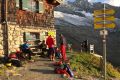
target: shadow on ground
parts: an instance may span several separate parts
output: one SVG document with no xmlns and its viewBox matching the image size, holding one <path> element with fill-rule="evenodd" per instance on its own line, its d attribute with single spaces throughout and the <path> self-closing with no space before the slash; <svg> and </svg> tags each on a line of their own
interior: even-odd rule
<svg viewBox="0 0 120 80">
<path fill-rule="evenodd" d="M 43 73 L 44 74 L 55 74 L 53 70 L 49 70 L 37 69 L 30 69 L 30 71 Z"/>
</svg>

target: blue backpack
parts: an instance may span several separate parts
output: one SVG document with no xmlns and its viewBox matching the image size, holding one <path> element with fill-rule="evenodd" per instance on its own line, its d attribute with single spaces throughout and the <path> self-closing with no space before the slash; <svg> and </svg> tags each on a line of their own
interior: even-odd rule
<svg viewBox="0 0 120 80">
<path fill-rule="evenodd" d="M 68 70 L 67 71 L 70 76 L 70 77 L 74 77 L 74 75 L 72 71 L 68 65 L 66 64 L 65 63 L 64 68 Z"/>
</svg>

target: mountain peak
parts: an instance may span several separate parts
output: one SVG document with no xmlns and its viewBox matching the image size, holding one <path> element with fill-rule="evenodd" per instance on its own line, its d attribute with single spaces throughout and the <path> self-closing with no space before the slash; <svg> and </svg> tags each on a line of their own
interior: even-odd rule
<svg viewBox="0 0 120 80">
<path fill-rule="evenodd" d="M 67 13 L 77 14 L 76 11 L 84 11 L 88 12 L 93 13 L 94 9 L 95 10 L 103 9 L 103 3 L 101 2 L 97 2 L 91 3 L 91 1 L 89 0 L 68 0 L 70 1 L 66 0 L 69 2 L 66 4 L 64 4 L 59 6 L 54 10 L 61 11 Z M 115 17 L 118 18 L 120 18 L 120 14 L 119 16 L 120 12 L 120 7 L 113 6 L 109 4 L 105 3 L 106 5 L 106 9 L 110 8 L 108 9 L 114 9 L 116 13 L 115 12 Z"/>
</svg>

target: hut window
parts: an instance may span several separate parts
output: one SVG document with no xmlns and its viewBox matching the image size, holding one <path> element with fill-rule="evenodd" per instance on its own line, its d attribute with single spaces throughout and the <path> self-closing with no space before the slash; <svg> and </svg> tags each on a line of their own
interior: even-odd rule
<svg viewBox="0 0 120 80">
<path fill-rule="evenodd" d="M 41 1 L 29 0 L 16 0 L 16 7 L 20 9 L 20 10 L 24 10 L 33 12 L 42 13 L 44 12 L 44 5 L 42 0 Z"/>
<path fill-rule="evenodd" d="M 43 13 L 44 11 L 44 5 L 42 1 L 40 1 L 39 4 L 39 13 Z"/>
<path fill-rule="evenodd" d="M 39 13 L 43 13 L 44 12 L 44 8 L 43 1 L 36 1 L 36 12 Z"/>
<path fill-rule="evenodd" d="M 19 7 L 19 0 L 16 0 L 16 7 L 20 8 Z"/>
<path fill-rule="evenodd" d="M 30 45 L 34 46 L 39 44 L 38 43 L 40 39 L 40 34 L 36 32 L 24 32 L 23 35 L 23 41 L 29 41 L 33 44 Z"/>
<path fill-rule="evenodd" d="M 39 1 L 36 1 L 36 12 L 39 13 Z"/>
<path fill-rule="evenodd" d="M 34 12 L 35 10 L 36 12 L 36 1 L 34 0 L 16 0 L 16 7 L 17 7 L 21 10 L 25 10 Z"/>
<path fill-rule="evenodd" d="M 20 9 L 21 11 L 22 9 L 22 0 L 16 0 L 16 8 Z"/>
<path fill-rule="evenodd" d="M 23 0 L 22 3 L 23 7 L 22 5 L 23 9 L 23 10 L 32 11 L 34 11 L 32 12 L 36 11 L 36 2 L 33 0 Z"/>
<path fill-rule="evenodd" d="M 36 32 L 24 32 L 24 36 L 22 37 L 24 37 L 24 41 L 29 40 L 38 40 L 40 36 L 40 34 Z"/>
</svg>

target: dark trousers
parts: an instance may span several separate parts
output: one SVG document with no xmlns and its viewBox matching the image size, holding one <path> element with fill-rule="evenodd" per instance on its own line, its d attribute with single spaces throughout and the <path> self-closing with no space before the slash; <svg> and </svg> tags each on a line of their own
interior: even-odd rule
<svg viewBox="0 0 120 80">
<path fill-rule="evenodd" d="M 28 54 L 28 59 L 31 60 L 32 51 L 29 49 L 25 49 L 24 48 L 23 53 Z"/>
<path fill-rule="evenodd" d="M 9 62 L 13 63 L 11 64 L 17 67 L 21 67 L 22 65 L 21 61 L 17 59 L 11 59 L 11 61 Z"/>
<path fill-rule="evenodd" d="M 45 56 L 45 52 L 47 52 L 47 49 L 46 48 L 42 48 L 42 50 L 41 55 L 44 56 Z"/>
<path fill-rule="evenodd" d="M 49 48 L 48 52 L 48 56 L 49 56 L 55 53 L 55 52 L 54 48 Z"/>
</svg>

